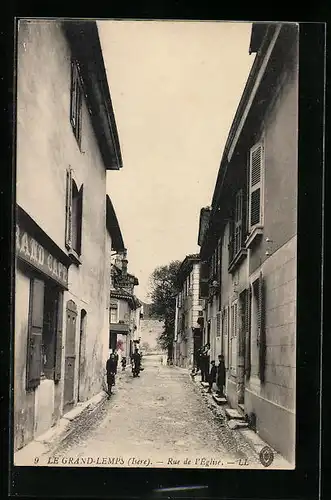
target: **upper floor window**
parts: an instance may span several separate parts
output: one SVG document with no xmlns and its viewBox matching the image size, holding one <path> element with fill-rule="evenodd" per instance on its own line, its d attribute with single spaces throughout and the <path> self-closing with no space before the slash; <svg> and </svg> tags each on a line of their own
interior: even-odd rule
<svg viewBox="0 0 331 500">
<path fill-rule="evenodd" d="M 69 169 L 66 176 L 66 224 L 65 245 L 69 251 L 73 251 L 77 256 L 81 256 L 82 227 L 83 184 L 79 191 L 72 177 L 72 171 Z"/>
<path fill-rule="evenodd" d="M 233 218 L 230 223 L 229 246 L 229 262 L 231 263 L 232 261 L 241 250 L 244 246 L 244 232 L 245 228 L 244 219 L 244 200 L 243 191 L 241 188 L 236 194 L 234 203 Z"/>
<path fill-rule="evenodd" d="M 256 227 L 263 225 L 263 200 L 264 164 L 263 144 L 259 142 L 252 147 L 250 151 L 249 162 L 249 219 L 248 219 L 250 231 Z"/>
<path fill-rule="evenodd" d="M 112 302 L 110 305 L 109 312 L 109 319 L 110 323 L 117 323 L 118 321 L 118 306 L 116 302 Z"/>
<path fill-rule="evenodd" d="M 81 146 L 81 140 L 82 118 L 82 112 L 83 92 L 81 80 L 79 70 L 79 65 L 77 61 L 73 60 L 71 64 L 71 86 L 70 109 L 70 120 L 74 134 L 80 149 Z"/>
</svg>

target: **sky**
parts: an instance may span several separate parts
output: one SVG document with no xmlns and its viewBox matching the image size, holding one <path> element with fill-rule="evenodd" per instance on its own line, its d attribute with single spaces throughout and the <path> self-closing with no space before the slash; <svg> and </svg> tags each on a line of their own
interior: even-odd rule
<svg viewBox="0 0 331 500">
<path fill-rule="evenodd" d="M 197 243 L 200 208 L 210 205 L 220 162 L 229 130 L 254 59 L 248 52 L 251 29 L 251 23 L 171 21 L 108 21 L 98 21 L 99 34 L 120 142 L 123 164 L 122 170 L 107 172 L 107 192 L 111 198 L 118 218 L 128 255 L 128 268 L 140 281 L 134 292 L 141 300 L 149 302 L 149 278 L 155 267 L 168 264 L 171 260 L 183 260 L 187 254 L 199 252 Z"/>
</svg>

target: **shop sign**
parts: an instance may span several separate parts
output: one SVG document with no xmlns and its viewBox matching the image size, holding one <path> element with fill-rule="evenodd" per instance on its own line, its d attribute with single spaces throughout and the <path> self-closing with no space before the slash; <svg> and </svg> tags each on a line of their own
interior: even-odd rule
<svg viewBox="0 0 331 500">
<path fill-rule="evenodd" d="M 16 249 L 17 257 L 27 262 L 35 267 L 67 288 L 68 284 L 68 270 L 66 266 L 59 261 L 47 250 L 26 232 L 21 229 L 18 224 L 16 226 Z"/>
</svg>

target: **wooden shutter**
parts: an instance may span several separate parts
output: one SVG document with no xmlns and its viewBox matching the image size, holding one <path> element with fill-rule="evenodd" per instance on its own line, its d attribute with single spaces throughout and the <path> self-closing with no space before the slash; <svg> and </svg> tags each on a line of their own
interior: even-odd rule
<svg viewBox="0 0 331 500">
<path fill-rule="evenodd" d="M 79 192 L 77 207 L 77 252 L 80 256 L 81 253 L 82 239 L 82 227 L 83 207 L 83 184 Z"/>
<path fill-rule="evenodd" d="M 76 66 L 74 61 L 72 61 L 71 64 L 71 85 L 70 106 L 70 121 L 71 123 L 73 128 L 75 129 L 77 125 L 76 114 L 77 91 L 77 71 Z"/>
<path fill-rule="evenodd" d="M 200 264 L 200 268 L 199 287 L 199 297 L 202 298 L 208 298 L 209 284 L 208 286 L 209 270 L 209 266 L 207 261 L 202 261 Z"/>
<path fill-rule="evenodd" d="M 246 308 L 247 294 L 247 290 L 240 293 L 238 305 L 238 331 L 239 335 L 238 344 L 238 356 L 243 359 L 245 352 L 245 345 L 246 323 Z"/>
<path fill-rule="evenodd" d="M 237 350 L 237 303 L 233 303 L 231 307 L 231 359 L 231 369 L 235 372 L 236 372 Z"/>
<path fill-rule="evenodd" d="M 44 305 L 44 282 L 37 279 L 32 279 L 30 285 L 30 301 L 29 322 L 27 356 L 26 388 L 29 390 L 35 389 L 40 383 L 40 379 L 42 367 L 42 337 L 43 327 Z"/>
<path fill-rule="evenodd" d="M 57 305 L 57 317 L 56 340 L 55 364 L 54 375 L 54 380 L 58 382 L 61 378 L 62 353 L 63 349 L 62 341 L 63 337 L 63 294 L 61 291 L 58 296 Z"/>
<path fill-rule="evenodd" d="M 234 256 L 239 252 L 242 247 L 242 236 L 243 202 L 243 193 L 240 189 L 236 196 L 235 212 L 234 231 Z"/>
<path fill-rule="evenodd" d="M 223 333 L 224 349 L 225 366 L 228 370 L 229 366 L 229 334 L 228 307 L 226 306 L 223 311 L 224 317 L 224 321 L 223 323 L 224 329 Z"/>
<path fill-rule="evenodd" d="M 72 245 L 72 173 L 70 167 L 66 173 L 66 213 L 65 236 L 65 244 L 68 249 L 71 249 Z"/>
<path fill-rule="evenodd" d="M 245 323 L 246 323 L 245 327 L 246 331 L 245 354 L 245 369 L 246 377 L 249 378 L 251 371 L 251 313 L 252 295 L 252 291 L 250 286 L 247 291 L 246 298 L 246 314 Z"/>
<path fill-rule="evenodd" d="M 266 345 L 265 318 L 265 285 L 264 280 L 262 274 L 260 274 L 259 279 L 259 293 L 258 300 L 259 298 L 258 331 L 258 336 L 259 358 L 259 377 L 262 383 L 265 379 L 265 367 Z"/>
<path fill-rule="evenodd" d="M 76 112 L 76 119 L 77 123 L 76 130 L 76 137 L 80 147 L 81 143 L 81 137 L 82 117 L 82 97 L 83 97 L 82 93 L 82 89 L 79 75 L 77 70 L 77 91 Z"/>
<path fill-rule="evenodd" d="M 229 257 L 229 263 L 231 263 L 235 255 L 234 241 L 235 227 L 234 221 L 232 218 L 229 222 L 229 241 L 228 245 Z"/>
<path fill-rule="evenodd" d="M 219 311 L 216 316 L 216 336 L 219 337 L 220 337 L 221 333 L 221 315 Z"/>
<path fill-rule="evenodd" d="M 262 144 L 258 142 L 250 151 L 250 185 L 249 183 L 250 190 L 249 213 L 249 223 L 250 229 L 257 225 L 262 224 L 262 173 L 263 155 L 263 151 Z"/>
</svg>

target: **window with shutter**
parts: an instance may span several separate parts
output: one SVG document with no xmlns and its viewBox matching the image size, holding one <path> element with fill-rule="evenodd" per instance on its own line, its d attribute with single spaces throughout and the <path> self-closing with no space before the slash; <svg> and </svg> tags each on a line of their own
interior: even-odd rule
<svg viewBox="0 0 331 500">
<path fill-rule="evenodd" d="M 242 230 L 243 208 L 243 194 L 242 190 L 239 190 L 236 196 L 235 210 L 234 233 L 234 255 L 235 255 L 241 250 L 242 246 Z"/>
<path fill-rule="evenodd" d="M 231 369 L 234 374 L 236 373 L 237 357 L 237 302 L 234 302 L 231 306 L 230 330 L 230 363 Z"/>
<path fill-rule="evenodd" d="M 65 236 L 65 245 L 69 250 L 72 246 L 72 172 L 70 168 L 66 171 L 66 213 Z"/>
<path fill-rule="evenodd" d="M 35 389 L 40 384 L 40 380 L 42 368 L 42 338 L 44 314 L 44 282 L 37 279 L 32 279 L 30 285 L 30 304 L 28 336 L 27 355 L 26 389 L 31 390 Z"/>
<path fill-rule="evenodd" d="M 222 342 L 223 340 L 222 352 L 224 356 L 225 366 L 227 370 L 229 367 L 229 335 L 228 328 L 229 324 L 228 319 L 228 307 L 223 308 L 222 319 Z"/>
<path fill-rule="evenodd" d="M 252 296 L 252 291 L 251 287 L 247 290 L 246 305 L 246 316 L 245 320 L 246 324 L 246 332 L 245 355 L 245 369 L 246 377 L 249 378 L 251 371 L 251 318 Z"/>
<path fill-rule="evenodd" d="M 231 263 L 234 258 L 235 255 L 234 250 L 234 221 L 232 218 L 229 222 L 229 241 L 228 245 L 229 257 L 229 262 Z"/>
<path fill-rule="evenodd" d="M 245 230 L 244 225 L 244 198 L 243 191 L 241 188 L 236 194 L 234 202 L 232 219 L 230 220 L 229 229 L 229 264 L 237 257 L 239 253 L 244 247 L 243 243 Z"/>
<path fill-rule="evenodd" d="M 70 120 L 74 134 L 78 144 L 79 148 L 81 147 L 81 137 L 82 115 L 82 107 L 83 93 L 81 81 L 80 77 L 79 66 L 77 61 L 72 61 L 71 66 L 71 86 L 70 109 Z"/>
<path fill-rule="evenodd" d="M 65 235 L 65 245 L 69 252 L 74 252 L 77 257 L 81 255 L 82 245 L 82 230 L 83 208 L 83 184 L 79 191 L 72 175 L 72 171 L 69 167 L 66 174 L 66 212 Z"/>
<path fill-rule="evenodd" d="M 249 226 L 250 230 L 257 226 L 263 225 L 263 206 L 262 208 L 263 200 L 263 147 L 260 142 L 251 148 L 250 153 L 250 168 L 249 191 Z"/>
<path fill-rule="evenodd" d="M 75 251 L 77 255 L 81 254 L 82 221 L 83 195 L 83 185 L 79 191 L 76 184 L 73 180 L 72 182 L 72 249 Z"/>
</svg>

